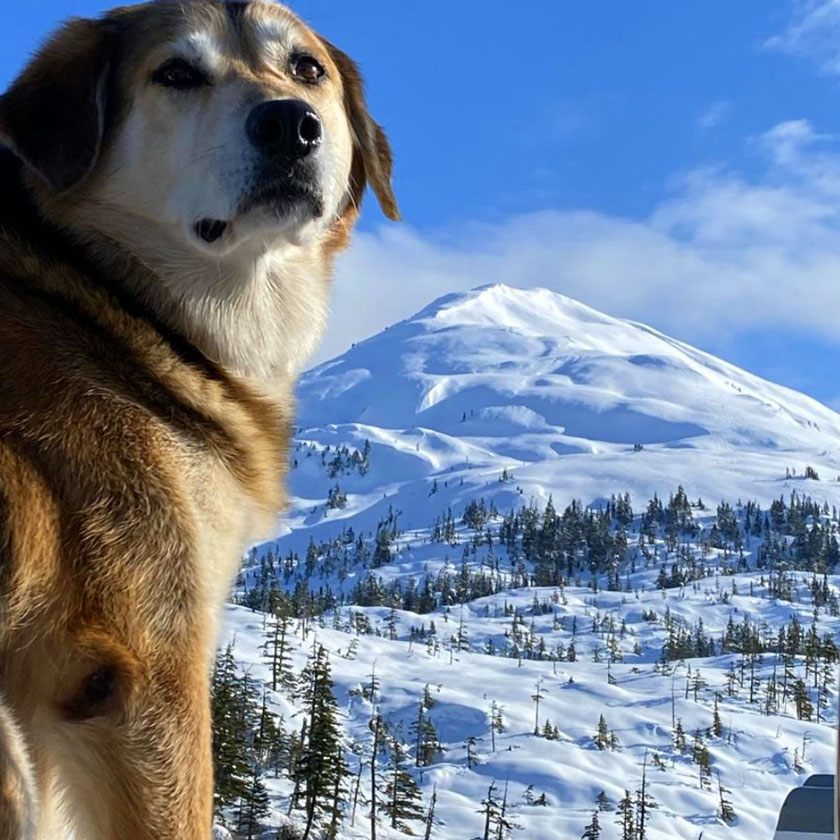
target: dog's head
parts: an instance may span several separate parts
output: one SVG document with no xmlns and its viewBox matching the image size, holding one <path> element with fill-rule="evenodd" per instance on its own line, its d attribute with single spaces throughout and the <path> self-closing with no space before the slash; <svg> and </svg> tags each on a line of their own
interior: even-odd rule
<svg viewBox="0 0 840 840">
<path fill-rule="evenodd" d="M 0 136 L 42 180 L 51 194 L 73 198 L 101 217 L 109 214 L 147 229 L 166 229 L 167 240 L 207 255 L 222 256 L 258 239 L 303 244 L 353 220 L 366 184 L 371 184 L 387 217 L 397 219 L 398 210 L 391 188 L 391 153 L 381 127 L 369 116 L 356 64 L 282 6 L 263 2 L 217 2 L 213 0 L 163 0 L 117 10 L 98 20 L 74 19 L 54 36 L 0 100 Z"/>
</svg>

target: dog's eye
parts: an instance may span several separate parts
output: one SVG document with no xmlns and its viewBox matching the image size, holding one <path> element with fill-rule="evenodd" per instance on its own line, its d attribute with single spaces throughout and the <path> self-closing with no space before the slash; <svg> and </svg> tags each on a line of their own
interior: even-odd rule
<svg viewBox="0 0 840 840">
<path fill-rule="evenodd" d="M 118 679 L 117 669 L 110 666 L 104 666 L 97 669 L 88 675 L 71 699 L 63 705 L 65 714 L 70 720 L 85 720 L 105 713 L 115 692 Z"/>
<path fill-rule="evenodd" d="M 300 55 L 293 58 L 292 65 L 292 72 L 298 78 L 308 83 L 317 83 L 325 74 L 325 69 L 314 57 L 307 55 Z"/>
<path fill-rule="evenodd" d="M 155 84 L 180 90 L 186 90 L 209 85 L 209 80 L 202 72 L 183 59 L 175 58 L 167 61 L 155 70 L 152 76 L 152 80 Z"/>
</svg>

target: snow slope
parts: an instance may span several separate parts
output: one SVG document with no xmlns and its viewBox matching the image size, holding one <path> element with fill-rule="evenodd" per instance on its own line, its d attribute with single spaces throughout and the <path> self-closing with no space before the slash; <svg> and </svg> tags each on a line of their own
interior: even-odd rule
<svg viewBox="0 0 840 840">
<path fill-rule="evenodd" d="M 395 728 L 407 727 L 425 684 L 432 686 L 437 704 L 431 713 L 446 748 L 439 762 L 416 775 L 427 798 L 436 784 L 440 822 L 432 837 L 465 840 L 482 836 L 481 802 L 491 781 L 508 784 L 522 840 L 573 840 L 580 837 L 601 789 L 615 802 L 625 789 L 636 790 L 645 756 L 660 755 L 665 769 L 651 771 L 652 792 L 660 805 L 651 818 L 647 840 L 770 837 L 784 794 L 811 772 L 832 772 L 834 709 L 821 723 L 797 721 L 790 705 L 770 716 L 739 698 L 730 698 L 722 710 L 727 736 L 709 740 L 713 768 L 730 793 L 739 821 L 728 827 L 716 816 L 718 792 L 699 789 L 696 765 L 672 747 L 672 715 L 681 718 L 687 734 L 711 726 L 714 697 L 735 654 L 685 662 L 666 676 L 656 666 L 666 634 L 642 612 L 669 612 L 691 626 L 699 619 L 719 639 L 729 620 L 747 616 L 773 633 L 796 613 L 807 628 L 813 615 L 803 574 L 790 602 L 770 596 L 764 571 L 732 575 L 732 556 L 704 546 L 717 502 L 755 499 L 763 506 L 794 491 L 832 506 L 840 501 L 840 415 L 805 395 L 769 382 L 642 325 L 610 317 L 550 291 L 493 286 L 445 298 L 305 374 L 301 379 L 289 509 L 278 526 L 278 538 L 253 552 L 250 564 L 270 551 L 277 559 L 352 530 L 367 539 L 391 509 L 402 528 L 393 563 L 374 571 L 385 582 L 456 570 L 464 548 L 476 535 L 461 526 L 450 545 L 429 540 L 434 520 L 449 508 L 457 518 L 471 499 L 491 500 L 502 513 L 535 501 L 541 509 L 551 495 L 558 512 L 574 499 L 597 508 L 614 493 L 630 493 L 637 512 L 655 492 L 665 499 L 682 483 L 692 501 L 701 497 L 711 509 L 697 516 L 702 534 L 684 549 L 709 563 L 710 575 L 694 584 L 661 592 L 652 586 L 661 563 L 675 559 L 660 539 L 644 563 L 635 549 L 639 519 L 629 529 L 631 551 L 620 575 L 629 592 L 594 592 L 580 581 L 567 587 L 552 616 L 531 615 L 533 599 L 557 599 L 556 589 L 504 591 L 463 605 L 421 616 L 397 610 L 398 638 L 388 638 L 385 608 L 346 606 L 297 639 L 296 668 L 301 669 L 316 637 L 329 648 L 347 740 L 367 738 L 372 705 L 357 693 L 374 666 L 382 684 L 378 705 Z M 482 653 L 488 637 L 501 645 L 512 621 L 505 608 L 519 611 L 549 646 L 569 643 L 571 621 L 577 621 L 578 662 L 522 661 Z M 229 608 L 229 628 L 244 666 L 260 680 L 268 675 L 259 653 L 265 617 L 238 606 Z M 596 615 L 608 615 L 629 629 L 621 644 L 624 661 L 611 665 L 612 685 L 600 655 L 606 637 L 590 629 Z M 560 729 L 555 742 L 534 736 L 534 692 L 538 678 L 547 694 L 540 713 Z M 346 596 L 367 570 L 358 568 L 345 577 L 326 570 L 312 585 L 329 585 Z M 621 742 L 616 752 L 596 750 L 592 739 L 601 712 Z M 443 645 L 437 651 L 408 641 L 410 627 L 426 627 L 434 620 Z M 330 463 L 339 449 L 361 452 L 368 441 L 371 455 L 365 469 Z M 488 713 L 492 701 L 504 706 L 506 728 L 491 751 Z M 682 696 L 688 670 L 701 670 L 709 686 L 695 699 Z M 301 715 L 295 699 L 277 694 L 272 700 L 289 725 Z M 279 823 L 286 809 L 288 782 L 269 780 Z M 462 618 L 471 649 L 453 652 L 445 644 Z M 360 636 L 349 625 L 350 611 L 367 614 L 377 634 Z M 342 828 L 344 838 L 369 837 L 367 817 L 360 813 L 355 826 Z M 479 765 L 467 768 L 463 740 L 476 736 Z M 618 838 L 614 813 L 603 813 L 603 839 Z M 820 630 L 837 636 L 840 619 L 820 615 Z M 524 803 L 528 785 L 548 801 L 545 808 Z M 346 493 L 344 506 L 327 506 L 329 492 Z M 768 656 L 759 669 L 765 681 L 777 663 Z M 746 545 L 744 564 L 755 566 L 755 545 Z M 344 658 L 354 637 L 359 647 L 352 659 Z M 804 479 L 806 465 L 816 470 L 820 480 Z M 382 826 L 379 838 L 404 837 Z M 256 568 L 244 576 L 244 589 L 253 584 Z M 805 737 L 807 756 L 794 768 Z"/>
<path fill-rule="evenodd" d="M 422 643 L 408 644 L 407 629 L 434 620 L 440 632 L 454 632 L 440 615 L 401 614 L 399 640 L 384 638 L 386 609 L 352 609 L 367 614 L 384 636 L 369 636 L 333 629 L 333 620 L 296 637 L 296 663 L 301 670 L 316 640 L 331 650 L 336 692 L 348 740 L 368 740 L 372 705 L 357 694 L 374 669 L 381 684 L 377 706 L 395 730 L 411 743 L 410 725 L 425 685 L 430 685 L 436 704 L 430 713 L 445 748 L 440 760 L 417 774 L 427 800 L 437 786 L 439 824 L 432 836 L 441 840 L 471 840 L 482 837 L 481 803 L 491 782 L 510 786 L 511 817 L 520 828 L 512 836 L 524 840 L 577 840 L 593 812 L 596 795 L 603 790 L 614 806 L 626 790 L 636 791 L 647 758 L 650 790 L 659 807 L 652 813 L 647 840 L 734 840 L 738 838 L 771 838 L 785 794 L 812 773 L 833 772 L 834 736 L 830 723 L 796 721 L 791 703 L 783 714 L 767 716 L 740 697 L 721 705 L 725 735 L 708 739 L 714 774 L 712 790 L 700 789 L 697 765 L 673 746 L 671 692 L 675 690 L 674 712 L 689 736 L 712 725 L 715 691 L 724 692 L 724 675 L 735 655 L 681 663 L 666 677 L 653 668 L 665 637 L 641 618 L 643 609 L 670 610 L 690 624 L 702 617 L 707 629 L 720 637 L 733 607 L 720 603 L 720 580 L 702 581 L 698 591 L 635 594 L 603 593 L 594 598 L 589 590 L 568 587 L 561 613 L 587 628 L 596 612 L 626 620 L 629 632 L 623 645 L 625 661 L 609 668 L 616 684 L 609 684 L 606 662 L 592 662 L 592 653 L 605 639 L 584 629 L 577 638 L 579 661 L 556 663 L 486 656 L 477 651 L 488 635 L 499 639 L 510 620 L 494 613 L 503 602 L 527 613 L 534 597 L 552 598 L 553 590 L 521 590 L 470 603 L 465 609 L 467 630 L 476 652 L 429 652 Z M 231 607 L 226 619 L 243 665 L 255 677 L 268 681 L 268 670 L 258 649 L 263 637 L 263 617 L 240 607 Z M 780 625 L 796 612 L 805 626 L 810 621 L 807 608 L 743 595 L 734 600 L 734 612 Z M 540 727 L 548 719 L 560 729 L 558 741 L 534 737 L 535 709 L 533 699 L 538 679 L 546 696 L 540 707 Z M 600 713 L 621 741 L 617 751 L 598 750 L 593 741 Z M 738 822 L 728 827 L 718 818 L 718 774 L 734 807 Z M 552 615 L 537 618 L 538 632 L 553 643 L 571 641 L 569 629 L 552 631 Z M 696 701 L 683 695 L 689 667 L 700 670 L 707 685 Z M 493 701 L 502 707 L 505 731 L 496 735 L 496 752 L 491 752 L 490 711 Z M 346 825 L 341 837 L 358 840 L 371 836 L 363 807 L 353 828 Z M 620 839 L 614 810 L 601 815 L 604 840 Z M 277 706 L 292 727 L 301 717 L 293 703 L 278 695 Z M 478 765 L 468 770 L 464 740 L 477 737 Z M 291 785 L 274 783 L 278 807 L 287 800 Z M 734 578 L 739 590 L 748 591 L 751 579 L 757 588 L 759 575 Z M 529 785 L 535 799 L 546 793 L 546 807 L 525 804 Z M 387 840 L 405 837 L 383 825 L 377 834 Z M 359 642 L 353 660 L 344 658 L 353 637 Z M 774 666 L 769 656 L 759 674 L 765 680 Z M 634 657 L 631 646 L 640 639 L 644 652 Z M 664 769 L 652 769 L 653 753 L 661 758 Z M 802 753 L 804 736 L 807 755 L 796 770 L 796 757 Z M 835 619 L 830 628 L 836 636 L 840 624 Z M 460 620 L 456 611 L 449 619 L 450 626 Z M 349 617 L 349 608 L 339 615 L 342 623 Z"/>
<path fill-rule="evenodd" d="M 824 480 L 806 483 L 809 496 L 835 504 L 840 498 L 840 431 L 840 415 L 807 396 L 769 382 L 644 326 L 608 316 L 545 289 L 521 290 L 498 285 L 440 299 L 410 319 L 397 324 L 304 374 L 299 384 L 298 440 L 320 448 L 342 444 L 359 448 L 369 439 L 373 449 L 369 474 L 339 477 L 339 485 L 350 496 L 347 509 L 328 521 L 313 521 L 311 504 L 326 495 L 322 472 L 310 469 L 303 456 L 290 477 L 294 500 L 280 527 L 282 532 L 307 530 L 306 537 L 333 532 L 337 521 L 350 519 L 369 528 L 383 512 L 383 498 L 404 512 L 404 527 L 424 527 L 448 504 L 458 506 L 477 495 L 492 497 L 501 511 L 534 497 L 542 505 L 551 493 L 564 504 L 575 497 L 588 506 L 619 490 L 638 499 L 671 492 L 682 482 L 690 497 L 713 501 L 753 498 L 763 504 L 802 486 L 805 467 L 810 464 Z M 498 483 L 505 469 L 516 481 Z M 439 492 L 428 496 L 435 481 Z"/>
</svg>

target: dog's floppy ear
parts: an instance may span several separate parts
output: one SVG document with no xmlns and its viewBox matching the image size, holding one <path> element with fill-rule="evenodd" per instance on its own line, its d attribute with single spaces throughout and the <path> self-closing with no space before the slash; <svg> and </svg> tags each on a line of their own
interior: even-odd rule
<svg viewBox="0 0 840 840">
<path fill-rule="evenodd" d="M 347 54 L 327 41 L 322 39 L 341 75 L 344 92 L 344 103 L 351 127 L 354 145 L 354 158 L 351 176 L 351 194 L 356 207 L 360 204 L 366 183 L 370 184 L 378 199 L 384 215 L 395 222 L 401 218 L 391 184 L 393 163 L 391 148 L 383 129 L 369 114 L 364 94 L 363 82 L 357 65 Z"/>
<path fill-rule="evenodd" d="M 80 183 L 92 170 L 99 156 L 104 132 L 107 84 L 110 61 L 105 25 L 95 20 L 73 19 L 57 32 L 28 65 L 0 100 L 0 141 L 6 144 L 57 193 L 65 192 Z"/>
</svg>

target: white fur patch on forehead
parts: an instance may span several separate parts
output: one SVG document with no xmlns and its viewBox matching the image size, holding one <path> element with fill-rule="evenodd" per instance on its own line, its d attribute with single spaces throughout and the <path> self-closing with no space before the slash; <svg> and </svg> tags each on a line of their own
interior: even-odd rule
<svg viewBox="0 0 840 840">
<path fill-rule="evenodd" d="M 301 25 L 290 15 L 281 17 L 273 15 L 269 17 L 257 17 L 252 23 L 255 40 L 265 60 L 271 61 L 287 53 L 294 44 L 301 39 L 303 33 Z"/>
<path fill-rule="evenodd" d="M 212 32 L 198 30 L 184 35 L 175 40 L 172 45 L 175 52 L 184 58 L 195 60 L 205 69 L 209 71 L 216 69 L 222 65 L 224 53 L 218 36 Z"/>
</svg>

